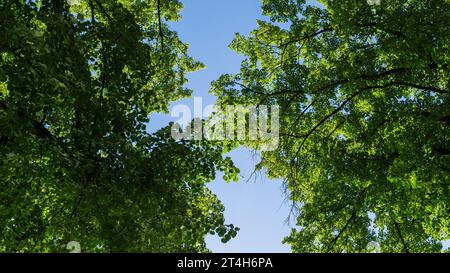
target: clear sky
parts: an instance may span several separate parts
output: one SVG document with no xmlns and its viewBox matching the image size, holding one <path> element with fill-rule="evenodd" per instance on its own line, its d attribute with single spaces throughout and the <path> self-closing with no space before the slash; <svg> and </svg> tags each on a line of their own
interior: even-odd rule
<svg viewBox="0 0 450 273">
<path fill-rule="evenodd" d="M 216 237 L 208 237 L 207 242 L 208 247 L 214 252 L 290 252 L 290 247 L 281 243 L 282 239 L 289 234 L 291 229 L 285 222 L 289 212 L 289 204 L 284 202 L 285 198 L 282 192 L 282 182 L 269 180 L 262 175 L 258 175 L 247 182 L 253 171 L 258 161 L 253 152 L 240 148 L 230 154 L 237 167 L 241 169 L 241 180 L 237 183 L 226 183 L 220 177 L 210 184 L 211 189 L 224 204 L 226 209 L 225 213 L 226 221 L 233 224 L 241 229 L 236 238 L 226 244 L 221 243 Z M 210 83 L 218 78 L 221 74 L 239 72 L 242 57 L 230 50 L 228 46 L 236 33 L 246 34 L 256 27 L 256 19 L 262 19 L 260 5 L 261 0 L 182 0 L 184 7 L 182 20 L 172 25 L 172 29 L 176 30 L 183 41 L 190 44 L 190 55 L 207 65 L 204 70 L 190 74 L 187 86 L 194 90 L 193 96 L 202 97 L 204 105 L 215 103 L 215 97 L 209 94 Z M 149 128 L 152 132 L 166 125 L 171 121 L 177 121 L 169 115 L 156 114 L 151 116 Z M 182 103 L 193 107 L 193 98 L 175 103 L 174 105 Z"/>
</svg>

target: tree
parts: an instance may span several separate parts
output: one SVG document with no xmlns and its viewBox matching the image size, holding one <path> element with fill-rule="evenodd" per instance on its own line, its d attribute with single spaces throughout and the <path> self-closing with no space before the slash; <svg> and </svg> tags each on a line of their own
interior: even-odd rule
<svg viewBox="0 0 450 273">
<path fill-rule="evenodd" d="M 380 5 L 372 5 L 365 1 L 322 1 L 310 5 L 303 0 L 263 0 L 263 12 L 271 21 L 258 21 L 258 27 L 247 37 L 238 34 L 231 45 L 232 49 L 245 56 L 240 73 L 235 75 L 224 75 L 213 84 L 212 90 L 220 99 L 219 104 L 280 105 L 280 147 L 275 152 L 263 152 L 260 167 L 265 167 L 270 178 L 284 178 L 298 226 L 285 240 L 295 252 L 370 252 L 367 246 L 377 243 L 383 252 L 437 252 L 442 250 L 442 241 L 450 239 L 450 109 L 449 105 L 450 23 L 450 0 L 416 0 L 408 1 L 382 0 Z M 242 143 L 254 147 L 252 142 Z"/>
<path fill-rule="evenodd" d="M 203 65 L 186 54 L 188 46 L 180 41 L 176 33 L 168 29 L 166 22 L 178 20 L 182 5 L 176 0 L 121 1 L 105 0 L 83 0 L 77 5 L 70 5 L 64 0 L 44 0 L 32 1 L 3 0 L 0 4 L 0 232 L 0 251 L 39 252 L 64 252 L 68 241 L 79 241 L 83 252 L 146 252 L 207 251 L 204 240 L 207 233 L 216 233 L 225 241 L 236 235 L 237 228 L 224 222 L 223 207 L 217 197 L 208 190 L 205 184 L 215 178 L 217 171 L 223 172 L 228 180 L 236 179 L 237 170 L 229 158 L 223 158 L 223 147 L 207 142 L 174 141 L 170 136 L 170 125 L 151 136 L 146 130 L 149 114 L 156 111 L 167 111 L 169 103 L 190 95 L 191 91 L 184 88 L 186 73 L 199 69 Z"/>
</svg>

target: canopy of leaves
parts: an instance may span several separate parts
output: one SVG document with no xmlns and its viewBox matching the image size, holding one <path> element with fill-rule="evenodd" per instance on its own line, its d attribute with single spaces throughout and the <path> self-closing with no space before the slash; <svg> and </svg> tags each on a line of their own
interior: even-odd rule
<svg viewBox="0 0 450 273">
<path fill-rule="evenodd" d="M 150 136 L 145 129 L 149 114 L 156 111 L 166 111 L 170 102 L 190 95 L 191 91 L 184 88 L 186 74 L 203 66 L 186 55 L 188 46 L 180 41 L 176 33 L 168 29 L 166 22 L 178 20 L 182 5 L 176 0 L 82 0 L 79 5 L 70 5 L 64 0 L 1 0 L 0 5 L 0 251 L 39 252 L 63 252 L 68 241 L 79 241 L 83 252 L 144 252 L 207 251 L 203 238 L 209 233 L 217 233 L 225 242 L 236 235 L 237 227 L 224 224 L 223 207 L 215 195 L 208 190 L 205 184 L 215 178 L 217 170 L 223 172 L 228 179 L 236 179 L 237 170 L 229 158 L 224 158 L 222 148 L 207 142 L 200 143 L 171 140 L 169 126 Z"/>
<path fill-rule="evenodd" d="M 333 1 L 322 0 L 316 5 L 307 4 L 305 0 L 263 0 L 263 12 L 271 20 L 258 22 L 258 27 L 247 37 L 238 34 L 230 47 L 246 57 L 238 75 L 224 75 L 213 84 L 212 92 L 220 97 L 219 104 L 281 105 L 281 144 L 276 152 L 263 152 L 261 167 L 265 167 L 271 177 L 284 179 L 293 204 L 293 212 L 297 212 L 297 227 L 285 240 L 295 252 L 370 252 L 367 246 L 377 243 L 383 252 L 438 252 L 442 250 L 442 241 L 450 239 L 450 71 L 450 0 L 381 0 L 381 5 L 371 5 L 366 1 L 345 0 Z"/>
</svg>

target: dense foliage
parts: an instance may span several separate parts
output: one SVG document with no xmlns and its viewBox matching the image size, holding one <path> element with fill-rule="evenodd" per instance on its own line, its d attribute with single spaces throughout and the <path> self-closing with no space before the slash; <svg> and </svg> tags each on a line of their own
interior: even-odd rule
<svg viewBox="0 0 450 273">
<path fill-rule="evenodd" d="M 238 75 L 224 75 L 214 83 L 212 90 L 219 98 L 219 104 L 281 105 L 281 134 L 280 147 L 274 152 L 263 152 L 260 167 L 265 167 L 270 177 L 284 179 L 293 204 L 293 213 L 297 212 L 297 227 L 285 240 L 295 252 L 364 252 L 374 250 L 367 246 L 379 245 L 384 252 L 437 252 L 442 250 L 441 242 L 450 239 L 450 72 L 450 0 L 381 0 L 380 6 L 372 3 L 377 1 L 323 0 L 315 5 L 307 4 L 305 0 L 263 0 L 264 13 L 271 21 L 258 21 L 258 28 L 246 37 L 238 34 L 230 47 L 246 57 Z"/>
<path fill-rule="evenodd" d="M 149 252 L 206 251 L 204 240 L 207 233 L 216 233 L 225 241 L 236 235 L 237 228 L 232 225 L 225 225 L 222 205 L 205 185 L 216 176 L 217 171 L 223 172 L 227 180 L 236 179 L 237 171 L 230 159 L 222 156 L 223 148 L 207 142 L 174 141 L 170 136 L 170 126 L 152 135 L 145 130 L 149 114 L 156 111 L 167 111 L 168 103 L 190 95 L 191 91 L 184 88 L 186 73 L 199 69 L 202 65 L 186 55 L 187 48 L 167 26 L 166 22 L 178 20 L 182 5 L 176 0 L 83 0 L 77 5 L 70 6 L 65 0 L 0 0 L 0 251 L 58 251 L 66 251 L 65 246 L 70 241 L 79 241 L 83 252 L 113 252 L 144 251 Z"/>
</svg>

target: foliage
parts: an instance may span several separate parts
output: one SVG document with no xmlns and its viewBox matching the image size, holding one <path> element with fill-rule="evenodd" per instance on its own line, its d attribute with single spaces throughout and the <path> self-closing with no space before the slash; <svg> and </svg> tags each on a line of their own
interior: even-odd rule
<svg viewBox="0 0 450 273">
<path fill-rule="evenodd" d="M 229 159 L 222 156 L 222 148 L 212 143 L 174 141 L 170 137 L 170 126 L 152 135 L 145 130 L 149 114 L 156 111 L 166 111 L 170 102 L 190 95 L 191 91 L 184 88 L 186 73 L 197 70 L 203 66 L 186 54 L 188 46 L 180 41 L 176 33 L 168 29 L 166 22 L 178 20 L 182 5 L 176 0 L 133 1 L 129 0 L 82 0 L 79 5 L 70 6 L 64 0 L 1 0 L 0 6 L 0 251 L 37 252 L 64 252 L 68 241 L 79 241 L 83 252 L 177 252 L 207 252 L 204 241 L 206 234 L 215 232 L 227 242 L 239 230 L 232 225 L 225 225 L 222 204 L 205 184 L 215 178 L 217 170 L 224 172 L 227 179 L 235 179 L 238 171 Z"/>
<path fill-rule="evenodd" d="M 246 37 L 238 34 L 230 47 L 246 57 L 238 75 L 224 75 L 213 84 L 212 92 L 219 97 L 219 104 L 270 105 L 279 104 L 281 109 L 281 143 L 277 152 L 263 152 L 260 167 L 265 167 L 270 177 L 284 179 L 293 204 L 293 212 L 298 212 L 297 227 L 285 240 L 295 252 L 366 252 L 370 242 L 377 242 L 383 252 L 437 252 L 442 250 L 441 241 L 450 239 L 450 109 L 449 105 L 450 23 L 450 0 L 382 0 L 380 5 L 370 5 L 365 1 L 344 0 L 340 1 L 322 1 L 318 4 L 307 4 L 305 0 L 263 0 L 263 12 L 271 21 L 258 21 L 258 28 Z"/>
</svg>

